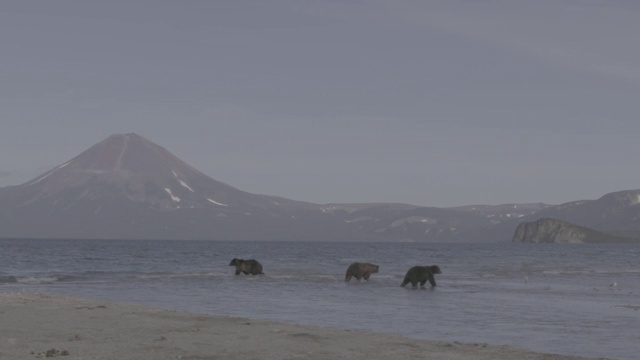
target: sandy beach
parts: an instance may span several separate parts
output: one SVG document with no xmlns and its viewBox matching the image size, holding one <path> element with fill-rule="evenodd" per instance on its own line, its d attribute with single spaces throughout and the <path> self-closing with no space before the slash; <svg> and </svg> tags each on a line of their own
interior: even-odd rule
<svg viewBox="0 0 640 360">
<path fill-rule="evenodd" d="M 393 335 L 288 324 L 266 321 L 185 313 L 134 305 L 40 293 L 14 292 L 0 294 L 0 359 L 30 359 L 50 357 L 65 359 L 199 359 L 262 359 L 446 359 L 451 360 L 474 359 L 585 359 L 577 357 L 537 353 L 503 346 L 417 340 Z"/>
</svg>

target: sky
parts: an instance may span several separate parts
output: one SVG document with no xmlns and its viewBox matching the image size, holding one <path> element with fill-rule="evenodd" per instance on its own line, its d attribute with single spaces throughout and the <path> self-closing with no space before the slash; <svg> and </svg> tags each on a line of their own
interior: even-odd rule
<svg viewBox="0 0 640 360">
<path fill-rule="evenodd" d="M 100 1 L 72 0 L 4 0 L 0 5 L 0 186 L 19 185 L 66 161 L 113 134 L 135 132 L 156 143 L 212 178 L 251 193 L 273 195 L 316 203 L 390 202 L 439 207 L 541 202 L 551 204 L 598 198 L 607 193 L 640 188 L 639 140 L 640 129 L 640 2 L 633 0 L 407 0 L 381 1 L 351 0 L 230 0 L 226 1 L 124 0 Z"/>
</svg>

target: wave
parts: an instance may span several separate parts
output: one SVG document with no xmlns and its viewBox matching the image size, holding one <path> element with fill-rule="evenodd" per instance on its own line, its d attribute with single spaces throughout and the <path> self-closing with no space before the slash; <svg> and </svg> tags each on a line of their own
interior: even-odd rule
<svg viewBox="0 0 640 360">
<path fill-rule="evenodd" d="M 61 283 L 84 282 L 105 280 L 109 278 L 103 274 L 96 274 L 86 273 L 84 274 L 50 274 L 28 275 L 12 275 L 0 276 L 0 284 L 12 284 L 35 285 Z"/>
<path fill-rule="evenodd" d="M 546 276 L 573 276 L 596 275 L 625 275 L 640 274 L 640 268 L 613 268 L 609 269 L 605 268 L 541 268 L 523 267 L 521 268 L 484 268 L 477 271 L 476 275 L 485 278 L 496 278 L 509 277 L 532 276 L 539 275 Z M 464 278 L 472 274 L 456 273 Z"/>
<path fill-rule="evenodd" d="M 32 285 L 51 284 L 59 281 L 59 278 L 55 277 L 30 277 L 32 276 L 27 277 L 5 276 L 0 276 L 0 284 L 19 284 Z"/>
<path fill-rule="evenodd" d="M 130 280 L 151 281 L 216 281 L 241 279 L 248 280 L 258 280 L 262 279 L 272 281 L 288 281 L 327 282 L 344 282 L 344 274 L 301 273 L 268 273 L 256 276 L 246 275 L 234 275 L 233 272 L 196 272 L 194 273 L 159 273 L 137 274 L 125 277 Z M 373 274 L 370 280 L 394 280 L 400 276 L 389 274 Z"/>
<path fill-rule="evenodd" d="M 224 277 L 228 277 L 230 275 L 227 273 L 212 273 L 209 272 L 205 273 L 158 273 L 140 274 L 132 275 L 128 278 L 139 280 L 146 280 L 150 281 L 161 280 L 211 280 L 220 279 Z"/>
<path fill-rule="evenodd" d="M 218 280 L 231 276 L 226 273 L 137 273 L 115 272 L 97 272 L 94 271 L 77 274 L 52 274 L 21 276 L 19 275 L 4 275 L 0 276 L 0 285 L 7 284 L 40 285 L 60 283 L 85 283 L 108 282 L 163 281 L 197 281 Z"/>
<path fill-rule="evenodd" d="M 554 269 L 544 270 L 540 272 L 544 275 L 586 275 L 590 274 L 607 275 L 615 275 L 636 274 L 640 273 L 640 268 L 636 269 Z"/>
<path fill-rule="evenodd" d="M 325 273 L 315 272 L 301 273 L 277 271 L 258 276 L 236 275 L 229 271 L 187 272 L 183 273 L 167 272 L 144 272 L 90 271 L 86 272 L 65 274 L 55 273 L 29 274 L 0 274 L 0 285 L 20 284 L 25 285 L 41 285 L 61 283 L 103 283 L 168 282 L 184 283 L 195 282 L 211 282 L 230 281 L 242 279 L 254 281 L 263 280 L 277 282 L 302 282 L 321 283 L 344 282 L 344 273 Z M 614 277 L 633 276 L 640 273 L 640 268 L 616 269 L 576 269 L 566 268 L 534 269 L 525 267 L 519 269 L 509 268 L 485 269 L 471 273 L 454 272 L 450 274 L 442 275 L 441 278 L 451 281 L 461 281 L 477 279 L 491 280 L 496 279 L 517 279 L 537 276 L 554 277 L 607 276 Z M 370 281 L 383 283 L 400 281 L 404 275 L 385 273 L 381 274 L 372 274 Z M 358 281 L 352 278 L 352 282 Z"/>
</svg>

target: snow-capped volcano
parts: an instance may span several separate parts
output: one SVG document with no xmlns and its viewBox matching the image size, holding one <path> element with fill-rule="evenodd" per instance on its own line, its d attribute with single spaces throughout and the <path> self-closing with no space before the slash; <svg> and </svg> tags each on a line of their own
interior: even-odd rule
<svg viewBox="0 0 640 360">
<path fill-rule="evenodd" d="M 95 200 L 102 197 L 123 197 L 132 202 L 144 204 L 153 209 L 160 210 L 170 210 L 184 208 L 217 208 L 217 210 L 238 210 L 243 207 L 276 208 L 286 205 L 300 205 L 304 203 L 273 197 L 250 194 L 213 179 L 178 158 L 164 148 L 134 133 L 113 135 L 88 149 L 72 159 L 52 169 L 21 186 L 22 192 L 31 194 L 22 205 L 26 205 L 49 198 L 56 198 L 56 203 L 60 203 L 59 194 L 75 189 L 73 198 L 63 202 L 70 208 L 76 203 Z M 99 205 L 96 201 L 96 211 Z"/>
<path fill-rule="evenodd" d="M 274 202 L 264 198 L 256 198 L 252 195 L 212 179 L 176 157 L 164 148 L 134 133 L 113 135 L 88 149 L 69 161 L 58 166 L 22 185 L 22 192 L 30 194 L 21 206 L 55 197 L 56 203 L 60 203 L 59 194 L 74 189 L 74 196 L 63 202 L 65 207 L 73 207 L 75 203 L 95 200 L 102 197 L 123 197 L 133 202 L 146 204 L 151 208 L 159 210 L 168 210 L 182 208 L 192 208 L 242 206 L 249 204 L 265 207 L 275 206 Z M 99 206 L 96 201 L 96 211 Z"/>
<path fill-rule="evenodd" d="M 13 187 L 6 195 L 3 208 L 10 205 L 14 210 L 5 229 L 18 227 L 17 236 L 25 232 L 32 237 L 105 237 L 194 238 L 216 238 L 218 231 L 236 220 L 229 220 L 241 216 L 249 229 L 254 219 L 265 215 L 281 217 L 293 211 L 308 208 L 311 204 L 270 196 L 250 194 L 213 179 L 178 158 L 162 147 L 135 133 L 113 135 L 91 147 L 70 160 L 21 185 Z M 218 222 L 223 223 L 212 228 L 210 232 L 200 229 L 201 233 L 197 236 L 189 234 L 195 230 Z"/>
</svg>

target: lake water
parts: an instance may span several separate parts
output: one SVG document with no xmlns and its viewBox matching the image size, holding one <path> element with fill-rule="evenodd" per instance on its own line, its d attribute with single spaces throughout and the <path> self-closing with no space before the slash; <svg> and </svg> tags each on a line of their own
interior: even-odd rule
<svg viewBox="0 0 640 360">
<path fill-rule="evenodd" d="M 510 244 L 354 243 L 170 241 L 44 240 L 0 240 L 0 291 L 44 291 L 148 305 L 183 311 L 260 319 L 398 334 L 413 338 L 511 345 L 541 352 L 637 360 L 640 338 L 640 244 L 602 245 Z M 439 265 L 443 273 L 436 276 L 438 287 L 414 290 L 399 287 L 405 273 L 412 265 Z M 343 282 L 346 269 L 354 260 L 380 264 L 380 271 L 367 282 Z M 260 260 L 266 275 L 256 276 L 234 275 L 234 268 L 227 265 L 233 257 Z"/>
</svg>

